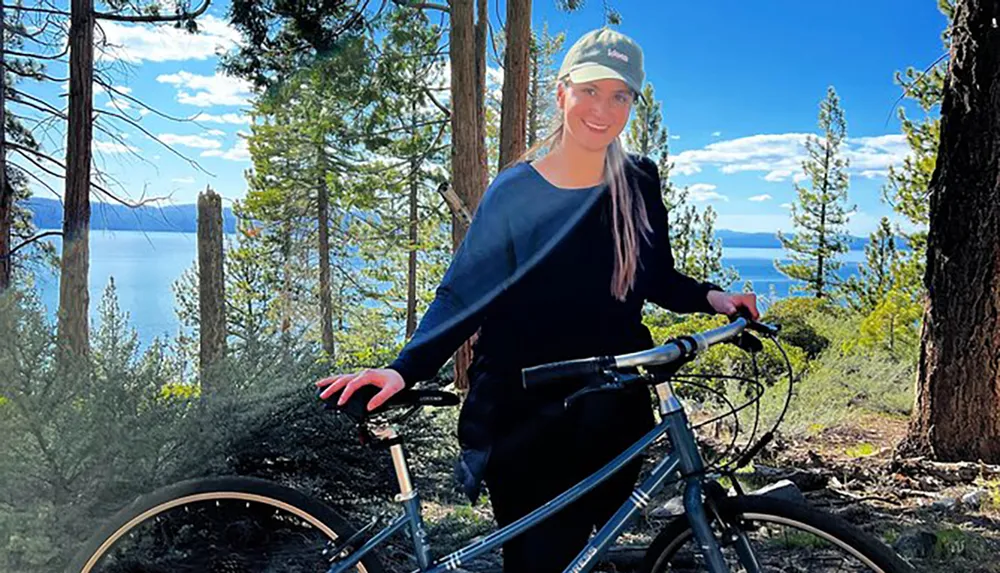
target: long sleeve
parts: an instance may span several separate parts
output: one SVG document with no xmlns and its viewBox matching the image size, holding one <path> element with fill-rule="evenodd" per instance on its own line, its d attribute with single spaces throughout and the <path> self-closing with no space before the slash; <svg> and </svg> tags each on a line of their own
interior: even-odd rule
<svg viewBox="0 0 1000 573">
<path fill-rule="evenodd" d="M 466 235 L 455 254 L 451 263 L 436 291 L 436 296 L 424 314 L 416 331 L 398 356 L 388 367 L 399 372 L 407 386 L 432 378 L 459 346 L 478 329 L 491 302 L 496 299 L 508 283 L 515 270 L 509 222 L 509 213 L 505 212 L 505 202 L 498 200 L 496 186 L 490 186 L 477 209 Z"/>
<path fill-rule="evenodd" d="M 657 167 L 650 159 L 643 157 L 637 163 L 646 177 L 640 176 L 640 187 L 643 191 L 647 214 L 652 230 L 652 246 L 650 259 L 642 261 L 652 279 L 647 298 L 652 302 L 668 310 L 681 313 L 701 312 L 711 314 L 716 313 L 707 300 L 708 291 L 724 289 L 710 282 L 702 282 L 683 274 L 676 269 L 670 243 L 668 214 L 660 192 L 660 181 Z"/>
</svg>

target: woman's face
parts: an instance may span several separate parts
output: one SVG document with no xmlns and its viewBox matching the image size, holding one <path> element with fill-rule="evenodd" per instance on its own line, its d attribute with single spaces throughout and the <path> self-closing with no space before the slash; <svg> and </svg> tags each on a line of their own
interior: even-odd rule
<svg viewBox="0 0 1000 573">
<path fill-rule="evenodd" d="M 590 151 L 599 151 L 605 149 L 620 134 L 628 120 L 634 96 L 632 92 L 623 81 L 616 79 L 606 79 L 578 84 L 559 82 L 557 95 L 558 103 L 563 115 L 565 136 L 572 137 L 577 144 Z"/>
</svg>

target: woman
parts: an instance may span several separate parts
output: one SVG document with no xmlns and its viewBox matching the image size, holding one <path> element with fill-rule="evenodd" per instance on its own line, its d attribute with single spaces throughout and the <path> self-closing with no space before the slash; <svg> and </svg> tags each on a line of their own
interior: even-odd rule
<svg viewBox="0 0 1000 573">
<path fill-rule="evenodd" d="M 553 133 L 526 154 L 526 158 L 547 147 L 548 153 L 534 161 L 522 160 L 501 172 L 484 195 L 469 230 L 418 329 L 397 359 L 387 368 L 335 376 L 317 382 L 324 400 L 342 390 L 340 405 L 363 384 L 382 388 L 367 406 L 372 410 L 408 385 L 432 377 L 464 340 L 480 329 L 469 371 L 470 389 L 460 414 L 461 476 L 472 499 L 485 479 L 498 525 L 503 526 L 530 512 L 602 466 L 653 426 L 648 389 L 589 395 L 565 410 L 561 400 L 585 383 L 581 379 L 541 391 L 525 391 L 520 385 L 521 368 L 551 361 L 624 353 L 653 347 L 653 341 L 640 316 L 646 299 L 672 311 L 734 314 L 742 307 L 758 318 L 754 294 L 731 294 L 676 272 L 670 250 L 666 209 L 661 199 L 657 169 L 650 159 L 625 156 L 619 138 L 644 82 L 641 48 L 628 37 L 607 28 L 587 33 L 567 53 L 557 78 L 558 123 Z M 641 467 L 638 460 L 573 505 L 504 545 L 504 571 L 522 573 L 562 571 L 585 543 L 593 528 L 604 523 L 629 495 Z"/>
</svg>

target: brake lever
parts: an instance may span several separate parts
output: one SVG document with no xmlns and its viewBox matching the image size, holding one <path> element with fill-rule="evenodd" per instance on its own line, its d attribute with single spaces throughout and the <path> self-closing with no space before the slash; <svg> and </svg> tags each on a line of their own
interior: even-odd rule
<svg viewBox="0 0 1000 573">
<path fill-rule="evenodd" d="M 564 409 L 569 409 L 574 402 L 586 395 L 594 393 L 610 391 L 615 391 L 624 389 L 624 384 L 616 382 L 610 382 L 595 386 L 589 386 L 574 393 L 564 400 Z"/>
</svg>

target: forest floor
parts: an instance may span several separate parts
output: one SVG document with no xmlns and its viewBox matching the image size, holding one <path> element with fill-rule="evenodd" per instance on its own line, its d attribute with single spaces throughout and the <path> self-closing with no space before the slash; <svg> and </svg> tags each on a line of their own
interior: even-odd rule
<svg viewBox="0 0 1000 573">
<path fill-rule="evenodd" d="M 746 492 L 786 479 L 797 485 L 808 504 L 834 514 L 872 534 L 910 561 L 917 571 L 931 573 L 1000 573 L 1000 467 L 969 463 L 945 464 L 914 458 L 906 459 L 895 456 L 894 449 L 906 432 L 906 419 L 873 414 L 800 436 L 777 438 L 751 465 L 736 476 Z M 425 511 L 436 555 L 443 555 L 494 529 L 489 503 L 474 505 L 425 502 Z M 671 490 L 660 495 L 647 507 L 642 518 L 623 535 L 599 571 L 634 571 L 654 536 L 668 518 L 662 508 L 675 493 Z M 494 554 L 462 565 L 466 571 L 500 572 L 500 555 Z M 401 554 L 384 559 L 391 569 L 409 570 Z M 765 570 L 769 571 L 813 571 L 817 568 L 799 565 Z"/>
</svg>

